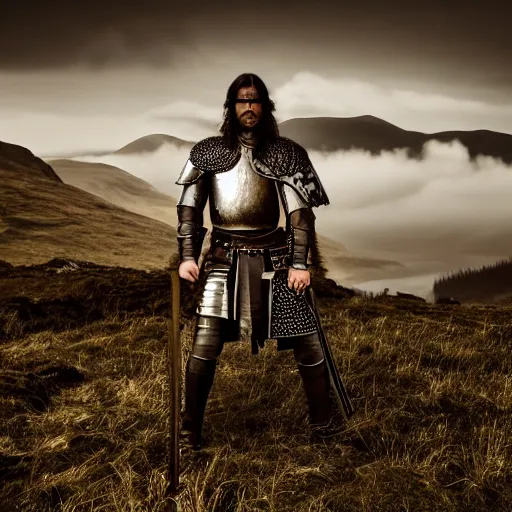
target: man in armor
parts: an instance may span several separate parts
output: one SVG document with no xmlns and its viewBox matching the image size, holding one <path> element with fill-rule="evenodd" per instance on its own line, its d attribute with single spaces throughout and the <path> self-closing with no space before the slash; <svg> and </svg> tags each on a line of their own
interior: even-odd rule
<svg viewBox="0 0 512 512">
<path fill-rule="evenodd" d="M 185 407 L 182 418 L 182 431 L 196 451 L 202 447 L 202 426 L 208 396 L 213 383 L 217 360 L 225 341 L 235 341 L 249 337 L 254 355 L 267 339 L 277 339 L 277 350 L 292 349 L 307 398 L 310 425 L 317 430 L 327 426 L 331 417 L 331 406 L 329 374 L 320 340 L 315 306 L 305 291 L 310 285 L 311 254 L 315 243 L 313 207 L 330 203 L 304 148 L 289 139 L 279 136 L 277 123 L 273 115 L 275 106 L 263 81 L 255 74 L 241 74 L 229 87 L 224 105 L 224 120 L 220 129 L 221 135 L 204 139 L 194 146 L 177 182 L 184 187 L 177 205 L 178 219 L 177 234 L 180 260 L 179 277 L 192 282 L 205 275 L 205 286 L 197 308 L 197 323 L 194 343 L 186 366 L 185 389 Z M 204 236 L 203 211 L 208 200 L 212 229 L 210 246 L 200 271 L 198 263 Z M 279 227 L 280 201 L 286 217 L 286 229 Z"/>
</svg>

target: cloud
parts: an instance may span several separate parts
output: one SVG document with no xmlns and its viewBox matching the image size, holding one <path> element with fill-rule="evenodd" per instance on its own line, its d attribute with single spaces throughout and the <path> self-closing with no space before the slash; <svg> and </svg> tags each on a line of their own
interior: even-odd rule
<svg viewBox="0 0 512 512">
<path fill-rule="evenodd" d="M 331 205 L 315 209 L 318 229 L 343 243 L 350 249 L 363 252 L 367 255 L 405 257 L 410 261 L 423 262 L 471 261 L 505 256 L 512 253 L 512 202 L 509 197 L 512 186 L 512 168 L 492 158 L 480 158 L 475 162 L 470 162 L 467 150 L 458 142 L 447 144 L 432 141 L 425 145 L 425 158 L 421 161 L 408 159 L 404 151 L 386 152 L 377 157 L 361 151 L 338 152 L 329 154 L 313 151 L 308 153 L 330 198 Z M 174 183 L 188 156 L 188 151 L 166 144 L 151 154 L 129 155 L 113 155 L 101 157 L 80 157 L 80 159 L 107 163 L 121 168 L 151 183 L 163 191 L 177 197 L 182 189 Z"/>
<path fill-rule="evenodd" d="M 296 74 L 287 82 L 273 92 L 279 119 L 283 120 L 298 117 L 314 117 L 319 116 L 340 117 L 348 117 L 369 114 L 382 118 L 405 129 L 427 132 L 461 129 L 488 129 L 512 133 L 512 104 L 494 105 L 468 99 L 450 97 L 437 94 L 428 94 L 397 88 L 389 88 L 355 79 L 331 79 L 306 71 Z"/>
<path fill-rule="evenodd" d="M 401 107 L 407 108 L 413 111 L 422 112 L 429 112 L 431 111 L 449 113 L 474 113 L 487 115 L 491 113 L 498 114 L 502 108 L 489 105 L 480 101 L 453 98 L 437 94 L 422 94 L 412 91 L 397 89 L 391 91 L 390 97 Z M 512 106 L 508 106 L 509 112 Z"/>
<path fill-rule="evenodd" d="M 491 158 L 480 158 L 475 162 L 470 162 L 466 149 L 459 143 L 444 144 L 432 140 L 425 146 L 425 160 L 409 160 L 403 151 L 386 152 L 377 157 L 361 151 L 338 152 L 330 154 L 310 151 L 309 155 L 328 193 L 331 204 L 315 209 L 317 231 L 341 242 L 355 255 L 401 261 L 405 266 L 378 272 L 366 282 L 347 282 L 343 269 L 331 269 L 331 277 L 366 290 L 378 291 L 388 286 L 392 294 L 397 290 L 426 296 L 436 276 L 465 267 L 478 267 L 512 255 L 512 203 L 509 198 L 512 187 L 512 168 Z M 182 188 L 174 183 L 188 157 L 188 151 L 166 144 L 154 152 L 135 155 L 84 156 L 76 159 L 107 163 L 122 168 L 177 199 Z"/>
<path fill-rule="evenodd" d="M 189 3 L 176 3 L 171 7 L 165 0 L 153 0 L 150 7 L 142 2 L 129 3 L 119 0 L 110 0 L 106 2 L 88 2 L 87 8 L 82 9 L 71 2 L 58 2 L 58 6 L 29 0 L 24 2 L 14 2 L 2 11 L 4 26 L 0 34 L 0 68 L 13 69 L 57 68 L 84 64 L 96 68 L 126 65 L 142 62 L 149 65 L 169 66 L 174 45 L 182 47 L 193 42 L 188 36 L 187 21 L 193 12 Z"/>
<path fill-rule="evenodd" d="M 404 151 L 388 152 L 376 157 L 357 151 L 326 154 L 310 152 L 311 161 L 319 171 L 333 206 L 318 214 L 318 229 L 328 229 L 349 247 L 356 247 L 369 251 L 392 253 L 407 253 L 415 258 L 446 260 L 455 254 L 499 257 L 512 254 L 512 205 L 509 192 L 512 188 L 512 168 L 493 158 L 481 158 L 471 164 L 466 148 L 459 143 L 443 144 L 436 141 L 431 141 L 425 145 L 425 159 L 421 161 L 408 159 Z"/>
<path fill-rule="evenodd" d="M 163 144 L 160 148 L 150 153 L 145 153 L 125 155 L 115 154 L 102 156 L 84 155 L 74 158 L 74 160 L 103 163 L 120 168 L 141 179 L 153 185 L 161 191 L 174 197 L 178 198 L 183 187 L 175 184 L 178 177 L 189 156 L 189 150 L 183 148 L 179 148 L 171 144 Z"/>
<path fill-rule="evenodd" d="M 222 104 L 217 107 L 211 107 L 197 102 L 191 101 L 179 100 L 160 107 L 149 110 L 146 115 L 148 118 L 195 119 L 209 123 L 213 125 L 217 124 L 221 121 L 223 112 Z"/>
<path fill-rule="evenodd" d="M 388 288 L 389 294 L 396 294 L 397 291 L 408 293 L 412 293 L 418 296 L 431 299 L 432 294 L 433 284 L 438 276 L 439 275 L 435 273 L 395 279 L 383 279 L 352 284 L 354 288 L 368 292 L 380 292 L 387 288 Z"/>
<path fill-rule="evenodd" d="M 149 115 L 113 116 L 115 115 L 67 116 L 54 114 L 29 112 L 10 112 L 0 117 L 0 140 L 26 147 L 39 156 L 57 156 L 102 151 L 114 151 L 138 138 L 154 133 L 162 133 L 171 134 L 182 139 L 194 141 L 213 134 L 212 128 L 195 119 L 159 119 Z"/>
</svg>

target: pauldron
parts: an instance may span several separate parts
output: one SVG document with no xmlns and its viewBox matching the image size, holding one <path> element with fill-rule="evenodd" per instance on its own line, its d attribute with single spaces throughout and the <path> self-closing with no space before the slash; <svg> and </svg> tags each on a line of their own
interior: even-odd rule
<svg viewBox="0 0 512 512">
<path fill-rule="evenodd" d="M 293 187 L 300 195 L 309 207 L 315 207 L 329 204 L 329 200 L 325 191 L 305 149 L 290 139 L 280 136 L 275 142 L 261 149 L 256 149 L 253 154 L 255 170 L 265 177 L 284 182 Z M 233 168 L 241 157 L 240 146 L 233 150 L 229 148 L 222 136 L 216 136 L 203 139 L 194 145 L 191 151 L 189 160 L 199 174 L 191 180 L 188 176 L 188 183 L 195 181 L 204 173 L 219 173 L 227 171 Z M 181 184 L 181 175 L 177 184 Z"/>
</svg>

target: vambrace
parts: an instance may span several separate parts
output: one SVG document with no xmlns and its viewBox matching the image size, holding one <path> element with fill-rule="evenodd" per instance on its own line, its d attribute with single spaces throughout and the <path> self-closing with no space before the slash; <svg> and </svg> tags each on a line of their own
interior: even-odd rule
<svg viewBox="0 0 512 512">
<path fill-rule="evenodd" d="M 203 226 L 203 215 L 202 211 L 194 207 L 185 205 L 178 205 L 177 208 L 178 217 L 177 236 L 180 260 L 183 261 L 193 260 L 197 263 L 199 259 L 206 230 Z"/>
<path fill-rule="evenodd" d="M 178 181 L 179 183 L 184 185 L 181 195 L 177 203 L 177 215 L 178 219 L 177 234 L 180 261 L 195 260 L 197 264 L 201 253 L 203 241 L 207 230 L 203 226 L 203 213 L 208 197 L 208 182 L 204 179 L 199 171 L 187 161 Z"/>
<path fill-rule="evenodd" d="M 296 269 L 307 270 L 308 266 L 308 259 L 311 246 L 311 241 L 314 234 L 314 222 L 315 218 L 313 213 L 310 208 L 300 208 L 290 213 L 288 217 L 288 253 L 289 263 L 291 267 Z"/>
</svg>

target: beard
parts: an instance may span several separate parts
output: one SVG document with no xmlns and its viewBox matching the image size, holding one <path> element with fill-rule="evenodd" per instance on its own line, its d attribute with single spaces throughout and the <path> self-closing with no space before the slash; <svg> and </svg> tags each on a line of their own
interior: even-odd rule
<svg viewBox="0 0 512 512">
<path fill-rule="evenodd" d="M 251 112 L 245 112 L 239 119 L 239 126 L 241 131 L 255 131 L 260 124 L 260 119 L 256 115 Z"/>
</svg>

